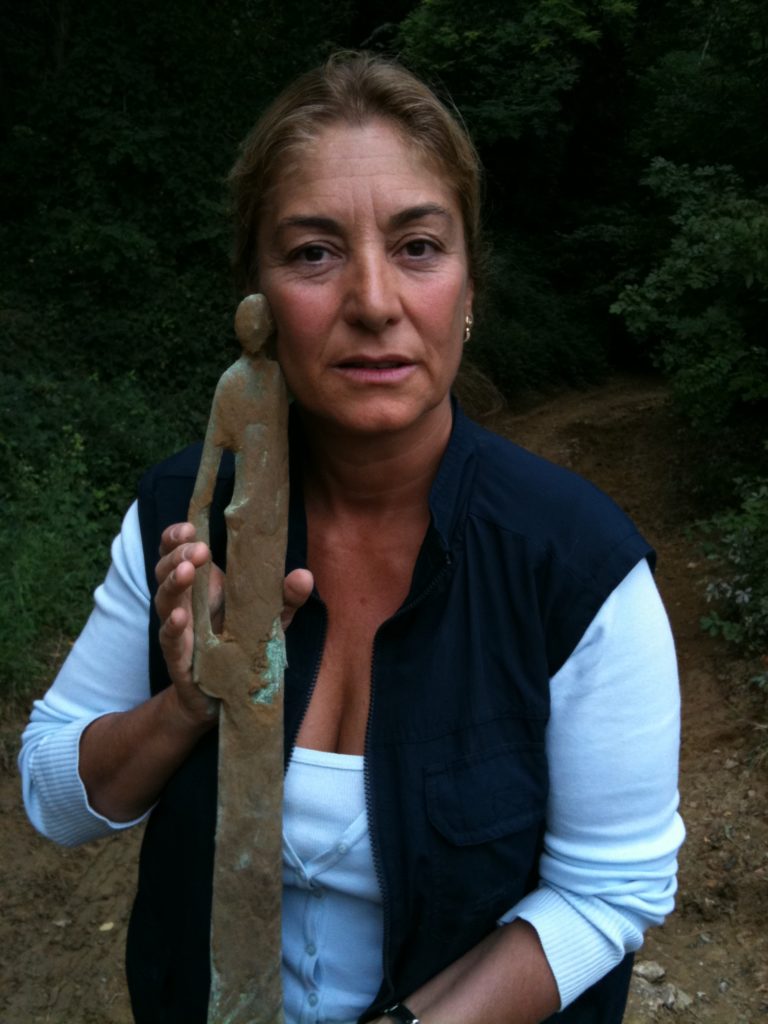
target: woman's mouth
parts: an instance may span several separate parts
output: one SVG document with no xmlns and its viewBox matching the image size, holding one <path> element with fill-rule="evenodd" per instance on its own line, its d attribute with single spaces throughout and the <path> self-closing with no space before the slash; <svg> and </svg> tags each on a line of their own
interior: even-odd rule
<svg viewBox="0 0 768 1024">
<path fill-rule="evenodd" d="M 348 380 L 363 384 L 387 384 L 398 383 L 407 378 L 415 368 L 415 364 L 405 360 L 393 358 L 378 360 L 346 360 L 336 365 L 336 370 Z"/>
</svg>

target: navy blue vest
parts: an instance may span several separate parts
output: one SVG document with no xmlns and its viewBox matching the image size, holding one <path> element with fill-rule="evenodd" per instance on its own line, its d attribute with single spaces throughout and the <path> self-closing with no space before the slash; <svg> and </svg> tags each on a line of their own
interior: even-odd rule
<svg viewBox="0 0 768 1024">
<path fill-rule="evenodd" d="M 549 712 L 549 678 L 564 664 L 607 596 L 640 558 L 654 556 L 631 522 L 611 501 L 585 481 L 477 427 L 456 408 L 453 433 L 430 494 L 431 523 L 417 561 L 409 595 L 400 610 L 378 630 L 374 644 L 371 708 L 366 739 L 366 788 L 371 836 L 384 910 L 384 974 L 377 997 L 360 1021 L 369 1020 L 395 999 L 403 999 L 492 931 L 498 918 L 536 885 L 548 786 L 545 733 Z M 207 735 L 172 779 L 148 822 L 140 862 L 138 890 L 129 931 L 127 959 L 129 988 L 137 1024 L 205 1024 L 209 983 L 209 931 L 216 800 L 216 736 Z M 151 470 L 140 484 L 139 510 L 148 580 L 152 593 L 160 534 L 167 524 L 185 519 L 201 449 L 195 445 Z M 288 632 L 285 707 L 287 759 L 308 704 L 323 648 L 326 609 L 316 593 L 299 612 Z M 630 956 L 552 1021 L 567 1024 L 618 1024 L 623 1014 L 631 968 Z M 301 492 L 301 444 L 297 423 L 292 424 L 292 486 L 287 569 L 306 565 L 306 529 Z M 226 539 L 222 513 L 232 489 L 232 460 L 224 460 L 210 525 L 214 560 L 226 568 Z M 150 674 L 153 693 L 168 685 L 153 609 L 150 624 Z"/>
</svg>

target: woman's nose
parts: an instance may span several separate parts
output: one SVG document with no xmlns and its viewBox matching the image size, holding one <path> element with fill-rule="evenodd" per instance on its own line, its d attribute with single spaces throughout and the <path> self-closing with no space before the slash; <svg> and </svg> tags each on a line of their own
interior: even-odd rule
<svg viewBox="0 0 768 1024">
<path fill-rule="evenodd" d="M 345 313 L 348 322 L 358 324 L 371 331 L 380 331 L 389 324 L 396 322 L 401 313 L 401 309 L 396 270 L 390 263 L 385 253 L 365 253 L 350 261 L 350 271 Z"/>
</svg>

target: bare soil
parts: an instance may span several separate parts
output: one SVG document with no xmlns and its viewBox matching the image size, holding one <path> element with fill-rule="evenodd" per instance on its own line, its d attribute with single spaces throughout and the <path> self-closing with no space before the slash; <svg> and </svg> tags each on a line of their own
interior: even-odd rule
<svg viewBox="0 0 768 1024">
<path fill-rule="evenodd" d="M 682 852 L 678 909 L 663 928 L 652 931 L 639 955 L 640 971 L 653 979 L 636 976 L 624 1024 L 672 1021 L 718 1024 L 757 1024 L 768 1019 L 768 773 L 764 754 L 768 746 L 765 706 L 744 683 L 749 668 L 699 630 L 706 565 L 685 528 L 698 514 L 690 474 L 692 450 L 670 409 L 664 387 L 653 379 L 618 378 L 591 392 L 570 392 L 494 418 L 491 426 L 529 448 L 592 479 L 627 510 L 660 554 L 657 578 L 677 639 L 683 695 L 682 808 L 689 835 Z M 0 803 L 4 824 L 0 838 L 1 915 L 0 920 L 0 1020 L 5 1024 L 131 1024 L 123 973 L 123 949 L 140 839 L 139 831 L 73 850 L 59 849 L 33 833 L 22 810 L 14 761 L 24 714 L 7 708 L 0 726 Z"/>
</svg>

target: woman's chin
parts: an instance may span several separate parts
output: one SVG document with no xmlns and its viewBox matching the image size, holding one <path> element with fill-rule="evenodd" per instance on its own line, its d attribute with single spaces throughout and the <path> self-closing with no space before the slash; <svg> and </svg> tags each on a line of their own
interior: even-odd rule
<svg viewBox="0 0 768 1024">
<path fill-rule="evenodd" d="M 324 409 L 302 406 L 306 420 L 319 428 L 358 437 L 375 437 L 385 435 L 398 435 L 430 429 L 433 420 L 439 414 L 441 407 L 450 408 L 448 395 L 443 399 L 427 403 L 422 402 L 417 404 L 389 399 L 372 399 L 358 403 L 344 403 L 343 407 Z"/>
</svg>

